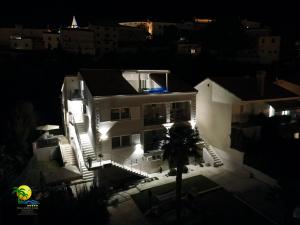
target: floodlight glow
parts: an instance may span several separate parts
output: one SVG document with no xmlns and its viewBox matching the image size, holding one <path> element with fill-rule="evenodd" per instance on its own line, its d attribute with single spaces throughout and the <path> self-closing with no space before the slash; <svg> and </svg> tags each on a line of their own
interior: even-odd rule
<svg viewBox="0 0 300 225">
<path fill-rule="evenodd" d="M 194 120 L 190 120 L 189 122 L 191 125 L 192 129 L 194 129 L 196 125 L 196 121 Z"/>
<path fill-rule="evenodd" d="M 143 155 L 144 151 L 142 145 L 140 144 L 136 144 L 134 147 L 134 155 Z"/>
<path fill-rule="evenodd" d="M 98 128 L 97 128 L 100 134 L 100 140 L 106 140 L 108 139 L 108 135 L 107 134 L 109 130 L 113 127 L 116 122 L 117 121 L 105 121 L 107 122 L 102 122 L 100 123 Z"/>
<path fill-rule="evenodd" d="M 166 123 L 162 125 L 167 129 L 170 129 L 173 125 L 175 123 Z"/>
<path fill-rule="evenodd" d="M 108 139 L 108 135 L 106 134 L 101 134 L 100 139 L 100 140 L 104 141 L 102 140 L 107 140 Z"/>
</svg>

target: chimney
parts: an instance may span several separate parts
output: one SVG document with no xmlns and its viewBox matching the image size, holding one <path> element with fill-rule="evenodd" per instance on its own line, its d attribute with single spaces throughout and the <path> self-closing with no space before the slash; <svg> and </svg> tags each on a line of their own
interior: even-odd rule
<svg viewBox="0 0 300 225">
<path fill-rule="evenodd" d="M 260 95 L 260 96 L 264 96 L 265 86 L 266 71 L 264 70 L 260 71 L 257 71 L 256 75 L 257 85 L 257 89 Z"/>
</svg>

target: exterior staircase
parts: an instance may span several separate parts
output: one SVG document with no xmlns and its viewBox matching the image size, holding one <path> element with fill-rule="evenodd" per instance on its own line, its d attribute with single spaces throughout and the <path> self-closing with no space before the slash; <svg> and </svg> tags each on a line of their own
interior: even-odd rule
<svg viewBox="0 0 300 225">
<path fill-rule="evenodd" d="M 76 123 L 77 129 L 80 134 L 88 132 L 87 131 L 87 125 L 83 122 L 81 123 Z"/>
<path fill-rule="evenodd" d="M 86 133 L 80 133 L 79 136 L 83 153 L 83 155 L 85 162 L 87 162 L 89 157 L 93 160 L 96 160 L 96 157 L 94 149 L 92 145 L 88 134 Z"/>
<path fill-rule="evenodd" d="M 89 136 L 87 132 L 87 127 L 85 122 L 81 123 L 76 123 L 76 127 L 78 132 L 78 138 L 80 142 L 81 145 L 82 157 L 80 164 L 81 169 L 83 177 L 82 179 L 83 181 L 81 182 L 89 182 L 94 180 L 95 176 L 94 171 L 92 171 L 88 170 L 89 165 L 88 164 L 88 159 L 91 158 L 92 160 L 96 160 L 96 157 L 93 146 L 90 140 Z"/>
<path fill-rule="evenodd" d="M 123 164 L 118 163 L 114 161 L 111 161 L 112 165 L 125 170 L 139 176 L 145 177 L 149 177 L 149 174 L 147 173 L 134 168 L 132 168 L 129 166 L 127 166 Z"/>
<path fill-rule="evenodd" d="M 73 150 L 71 145 L 69 144 L 60 144 L 60 149 L 63 157 L 63 161 L 64 163 L 69 165 L 73 165 L 77 166 L 77 162 L 74 151 Z"/>
<path fill-rule="evenodd" d="M 215 167 L 219 167 L 223 165 L 223 163 L 221 159 L 213 149 L 213 147 L 206 142 L 204 140 L 204 147 L 206 150 L 208 154 L 209 154 L 213 161 L 213 166 Z"/>
</svg>

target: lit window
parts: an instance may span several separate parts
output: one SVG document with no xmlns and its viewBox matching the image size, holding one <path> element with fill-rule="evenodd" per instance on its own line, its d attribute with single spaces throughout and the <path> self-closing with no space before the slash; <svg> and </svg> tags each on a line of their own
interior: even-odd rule
<svg viewBox="0 0 300 225">
<path fill-rule="evenodd" d="M 196 50 L 195 49 L 191 49 L 191 54 L 195 54 L 196 52 Z"/>
<path fill-rule="evenodd" d="M 281 114 L 284 115 L 289 115 L 290 113 L 290 111 L 288 110 L 284 110 L 284 112 L 283 110 Z"/>
</svg>

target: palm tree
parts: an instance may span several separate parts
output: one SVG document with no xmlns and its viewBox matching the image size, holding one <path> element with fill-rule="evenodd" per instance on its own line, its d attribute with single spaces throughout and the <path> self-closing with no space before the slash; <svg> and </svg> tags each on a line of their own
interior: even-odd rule
<svg viewBox="0 0 300 225">
<path fill-rule="evenodd" d="M 176 123 L 167 131 L 165 136 L 162 141 L 161 145 L 161 149 L 164 150 L 163 156 L 163 160 L 168 160 L 169 166 L 171 168 L 176 168 L 176 214 L 178 223 L 180 224 L 181 218 L 181 199 L 182 179 L 182 175 L 184 168 L 188 163 L 189 156 L 200 157 L 198 150 L 202 151 L 202 147 L 197 144 L 201 141 L 197 128 L 193 129 L 189 123 L 181 122 L 180 123 Z"/>
</svg>

